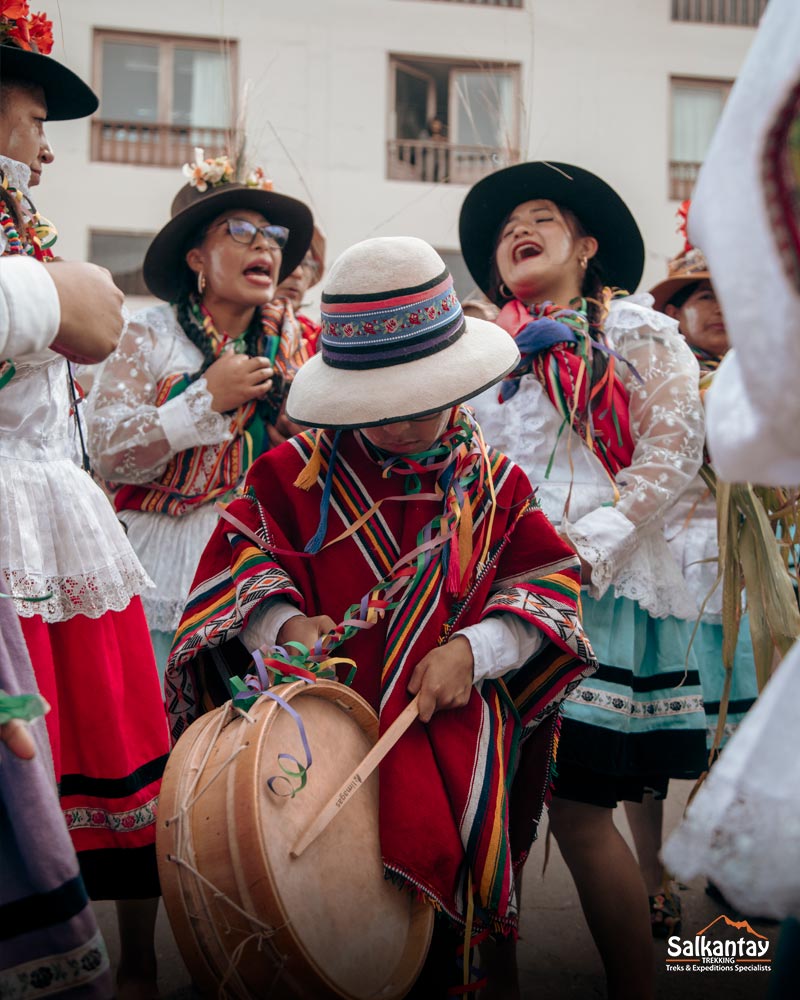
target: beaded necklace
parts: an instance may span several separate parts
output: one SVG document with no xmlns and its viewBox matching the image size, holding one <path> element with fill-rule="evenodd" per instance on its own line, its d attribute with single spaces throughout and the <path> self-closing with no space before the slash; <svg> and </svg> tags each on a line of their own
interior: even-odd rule
<svg viewBox="0 0 800 1000">
<path fill-rule="evenodd" d="M 0 186 L 2 190 L 0 197 L 0 222 L 6 241 L 5 254 L 27 254 L 45 262 L 54 258 L 51 248 L 57 239 L 57 231 L 54 225 L 40 215 L 27 194 L 11 185 L 0 168 Z M 23 233 L 20 232 L 10 206 L 10 198 L 20 205 L 20 214 L 27 217 Z"/>
</svg>

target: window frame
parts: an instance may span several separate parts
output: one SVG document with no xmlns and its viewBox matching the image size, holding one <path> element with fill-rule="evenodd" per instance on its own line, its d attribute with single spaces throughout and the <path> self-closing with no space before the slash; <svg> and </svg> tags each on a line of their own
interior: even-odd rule
<svg viewBox="0 0 800 1000">
<path fill-rule="evenodd" d="M 100 143 L 93 140 L 100 123 L 113 122 L 117 119 L 103 117 L 103 94 L 102 87 L 104 42 L 157 46 L 158 51 L 158 80 L 157 117 L 155 122 L 136 121 L 131 124 L 146 130 L 162 130 L 211 129 L 211 126 L 181 125 L 171 121 L 173 93 L 174 58 L 175 49 L 184 47 L 223 53 L 228 60 L 228 97 L 230 116 L 225 131 L 233 135 L 238 121 L 238 90 L 239 62 L 238 43 L 236 39 L 95 27 L 93 31 L 92 68 L 93 87 L 100 100 L 98 111 L 92 117 L 92 143 L 89 157 L 92 162 L 111 162 L 140 165 L 141 160 L 134 158 L 110 159 L 100 156 Z M 172 166 L 176 164 L 153 161 L 141 165 Z"/>
<path fill-rule="evenodd" d="M 668 195 L 670 200 L 682 201 L 691 196 L 691 191 L 687 186 L 692 185 L 702 164 L 690 161 L 676 160 L 674 149 L 674 131 L 675 91 L 683 84 L 688 88 L 706 90 L 722 94 L 724 107 L 735 81 L 729 78 L 691 76 L 672 74 L 668 77 L 669 93 L 669 101 L 667 121 L 668 135 L 668 159 L 667 163 Z M 681 174 L 689 175 L 681 177 Z"/>
<path fill-rule="evenodd" d="M 411 147 L 425 141 L 400 138 L 397 134 L 397 69 L 426 80 L 425 66 L 430 65 L 446 71 L 448 79 L 447 87 L 448 113 L 447 132 L 448 140 L 446 146 L 437 148 L 437 155 L 459 155 L 459 151 L 484 149 L 488 150 L 495 147 L 471 147 L 452 141 L 454 99 L 451 82 L 454 71 L 463 70 L 468 71 L 507 72 L 511 78 L 513 89 L 511 106 L 514 110 L 512 119 L 508 124 L 513 132 L 506 147 L 497 147 L 496 152 L 508 154 L 511 162 L 518 162 L 521 155 L 520 147 L 523 125 L 519 111 L 524 67 L 522 63 L 444 55 L 438 56 L 422 55 L 406 52 L 390 51 L 386 53 L 388 80 L 386 116 L 386 161 L 385 176 L 387 180 L 408 180 L 436 183 L 473 184 L 476 178 L 462 179 L 456 176 L 439 178 L 393 176 L 393 148 L 401 144 Z M 428 100 L 428 111 L 430 111 L 431 96 L 429 91 Z"/>
</svg>

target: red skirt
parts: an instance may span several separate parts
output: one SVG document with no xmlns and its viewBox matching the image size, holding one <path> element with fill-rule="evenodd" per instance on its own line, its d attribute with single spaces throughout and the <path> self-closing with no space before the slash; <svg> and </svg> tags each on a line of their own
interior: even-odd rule
<svg viewBox="0 0 800 1000">
<path fill-rule="evenodd" d="M 150 638 L 139 597 L 122 612 L 109 611 L 96 620 L 79 615 L 60 623 L 47 623 L 39 616 L 20 619 L 40 691 L 52 706 L 47 721 L 63 812 L 92 898 L 132 898 L 157 894 L 154 845 L 158 796 L 169 747 L 167 721 Z"/>
</svg>

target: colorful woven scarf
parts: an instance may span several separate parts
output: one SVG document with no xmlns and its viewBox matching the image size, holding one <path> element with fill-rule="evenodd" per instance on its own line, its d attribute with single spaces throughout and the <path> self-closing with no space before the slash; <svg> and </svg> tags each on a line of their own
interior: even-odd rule
<svg viewBox="0 0 800 1000">
<path fill-rule="evenodd" d="M 500 384 L 500 402 L 511 398 L 517 392 L 521 375 L 534 374 L 563 420 L 562 428 L 571 427 L 595 454 L 611 477 L 630 464 L 634 448 L 630 429 L 628 393 L 618 374 L 617 362 L 627 363 L 598 337 L 591 336 L 585 303 L 582 299 L 578 309 L 565 309 L 548 302 L 527 307 L 517 299 L 502 308 L 496 322 L 514 337 L 521 354 L 520 365 Z M 608 358 L 605 369 L 599 378 L 593 379 L 593 353 L 598 349 Z"/>
<path fill-rule="evenodd" d="M 56 242 L 57 234 L 54 226 L 40 216 L 27 195 L 10 184 L 3 171 L 0 168 L 0 224 L 6 243 L 3 255 L 16 255 L 27 254 L 41 261 L 46 261 L 54 258 L 50 248 Z M 10 381 L 15 372 L 15 366 L 11 359 L 0 362 L 0 389 Z M 19 228 L 9 205 L 10 200 L 16 203 L 18 215 L 26 221 Z"/>
<path fill-rule="evenodd" d="M 194 295 L 189 301 L 183 325 L 195 324 L 186 334 L 205 352 L 206 362 L 199 372 L 170 374 L 157 384 L 155 403 L 159 406 L 181 394 L 201 376 L 204 370 L 231 345 L 236 352 L 269 358 L 275 371 L 276 391 L 265 400 L 248 402 L 231 413 L 229 427 L 230 439 L 219 444 L 188 449 L 173 456 L 159 479 L 143 486 L 124 485 L 114 494 L 117 511 L 135 509 L 181 516 L 198 506 L 224 497 L 237 487 L 255 459 L 270 447 L 265 425 L 280 411 L 284 388 L 308 357 L 300 330 L 289 304 L 283 301 L 265 304 L 257 311 L 250 329 L 235 339 L 216 329 L 211 315 Z"/>
<path fill-rule="evenodd" d="M 722 360 L 722 356 L 710 353 L 701 348 L 689 344 L 690 349 L 697 360 L 700 367 L 701 377 L 706 373 L 716 371 Z"/>
<path fill-rule="evenodd" d="M 366 456 L 380 466 L 382 478 L 404 476 L 404 495 L 384 499 L 405 500 L 421 499 L 421 476 L 435 472 L 437 494 L 441 494 L 443 504 L 441 514 L 434 517 L 419 540 L 419 572 L 430 562 L 433 554 L 440 554 L 449 593 L 460 594 L 469 581 L 478 561 L 485 562 L 484 540 L 491 532 L 494 514 L 493 505 L 481 529 L 477 547 L 473 545 L 473 525 L 476 484 L 492 489 L 492 481 L 486 462 L 486 451 L 478 425 L 467 411 L 454 407 L 446 428 L 429 450 L 411 455 L 394 455 L 379 449 L 361 432 L 355 432 L 355 438 Z M 322 456 L 320 448 L 322 431 L 317 433 L 316 445 L 305 468 L 294 484 L 302 489 L 310 489 L 317 480 L 323 457 L 327 463 L 318 529 L 305 548 L 305 552 L 313 555 L 334 542 L 324 543 L 336 471 L 336 458 L 340 433 L 335 434 L 328 456 Z M 340 541 L 365 523 L 363 518 L 345 533 L 332 541 Z M 366 517 L 378 511 L 377 505 Z"/>
</svg>

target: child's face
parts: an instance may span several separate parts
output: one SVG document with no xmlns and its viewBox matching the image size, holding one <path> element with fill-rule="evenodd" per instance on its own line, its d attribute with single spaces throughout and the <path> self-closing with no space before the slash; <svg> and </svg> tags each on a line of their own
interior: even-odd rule
<svg viewBox="0 0 800 1000">
<path fill-rule="evenodd" d="M 379 426 L 362 428 L 361 433 L 378 448 L 395 455 L 414 454 L 428 450 L 442 434 L 446 426 L 449 411 L 441 411 L 436 413 L 422 417 L 399 421 Z"/>
</svg>

